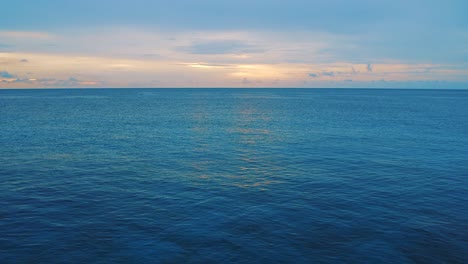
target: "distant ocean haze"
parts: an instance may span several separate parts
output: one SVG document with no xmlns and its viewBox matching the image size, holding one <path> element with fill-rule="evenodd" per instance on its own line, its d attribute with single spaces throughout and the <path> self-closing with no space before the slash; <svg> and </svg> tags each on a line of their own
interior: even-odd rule
<svg viewBox="0 0 468 264">
<path fill-rule="evenodd" d="M 294 89 L 56 89 L 52 90 L 0 90 L 0 263 L 176 262 L 297 263 L 325 262 L 356 263 L 467 263 L 468 147 L 468 90 Z"/>
</svg>

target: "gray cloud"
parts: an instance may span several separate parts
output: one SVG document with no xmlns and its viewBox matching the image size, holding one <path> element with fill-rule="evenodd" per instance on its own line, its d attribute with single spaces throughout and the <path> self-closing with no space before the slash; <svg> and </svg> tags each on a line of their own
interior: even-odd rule
<svg viewBox="0 0 468 264">
<path fill-rule="evenodd" d="M 74 77 L 69 77 L 69 78 L 65 80 L 55 79 L 42 79 L 45 81 L 39 81 L 42 83 L 46 84 L 46 83 L 50 85 L 62 87 L 67 87 L 82 86 L 83 82 L 83 81 L 78 79 Z"/>
<path fill-rule="evenodd" d="M 15 83 L 32 83 L 32 81 L 26 78 L 20 79 L 21 78 L 17 78 L 14 82 Z"/>
<path fill-rule="evenodd" d="M 67 79 L 45 78 L 32 79 L 26 78 L 18 78 L 12 75 L 7 75 L 17 79 L 8 81 L 7 80 L 3 80 L 0 82 L 7 83 L 17 83 L 42 85 L 46 87 L 79 87 L 85 85 L 86 87 L 86 82 L 82 80 L 80 80 L 74 77 L 70 77 Z M 103 83 L 101 82 L 95 82 L 101 84 Z M 4 73 L 5 72 L 0 72 L 0 74 Z"/>
<path fill-rule="evenodd" d="M 5 71 L 1 71 L 0 73 L 0 77 L 5 78 L 16 78 L 16 76 L 12 74 L 8 73 L 10 72 Z"/>
<path fill-rule="evenodd" d="M 259 47 L 255 45 L 248 44 L 241 41 L 233 40 L 226 40 L 224 41 L 198 42 L 194 43 L 189 46 L 180 47 L 179 49 L 185 52 L 196 54 L 231 54 L 252 53 L 260 53 L 265 51 Z"/>
<path fill-rule="evenodd" d="M 336 74 L 332 71 L 328 72 L 322 72 L 323 77 L 324 76 L 328 76 L 332 77 Z"/>
<path fill-rule="evenodd" d="M 318 74 L 313 73 L 309 73 L 309 76 L 315 78 L 319 77 L 318 76 Z"/>
<path fill-rule="evenodd" d="M 373 71 L 373 67 L 372 64 L 367 64 L 367 70 L 368 72 L 372 72 Z"/>
<path fill-rule="evenodd" d="M 20 62 L 25 63 L 30 62 L 26 59 L 21 59 Z"/>
<path fill-rule="evenodd" d="M 256 84 L 261 84 L 264 82 L 261 80 L 252 80 L 248 78 L 243 78 L 242 83 L 243 85 Z M 276 79 L 275 82 L 277 81 Z"/>
</svg>

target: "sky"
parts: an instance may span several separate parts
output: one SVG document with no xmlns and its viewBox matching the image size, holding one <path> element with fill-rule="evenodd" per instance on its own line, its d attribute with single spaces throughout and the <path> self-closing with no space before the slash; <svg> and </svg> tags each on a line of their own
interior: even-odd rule
<svg viewBox="0 0 468 264">
<path fill-rule="evenodd" d="M 123 87 L 321 87 L 400 88 L 468 88 L 468 15 L 468 1 L 464 0 L 273 0 L 160 0 L 79 0 L 4 0 L 0 4 L 0 88 Z"/>
</svg>

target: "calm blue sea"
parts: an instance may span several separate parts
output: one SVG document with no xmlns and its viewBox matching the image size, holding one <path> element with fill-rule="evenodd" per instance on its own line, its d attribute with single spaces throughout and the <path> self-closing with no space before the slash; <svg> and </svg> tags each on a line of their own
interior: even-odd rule
<svg viewBox="0 0 468 264">
<path fill-rule="evenodd" d="M 0 90 L 0 263 L 325 263 L 468 263 L 468 90 L 276 89 L 64 89 L 60 90 Z"/>
</svg>

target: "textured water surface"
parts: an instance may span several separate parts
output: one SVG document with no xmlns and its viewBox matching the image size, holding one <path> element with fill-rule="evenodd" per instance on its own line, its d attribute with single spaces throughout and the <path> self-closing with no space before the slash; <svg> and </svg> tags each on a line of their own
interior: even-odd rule
<svg viewBox="0 0 468 264">
<path fill-rule="evenodd" d="M 207 263 L 211 262 L 266 263 L 468 263 L 468 91 L 418 90 L 367 90 L 325 89 L 298 90 L 208 89 L 197 90 L 143 89 L 94 89 L 90 90 L 0 90 L 0 263 Z"/>
</svg>

